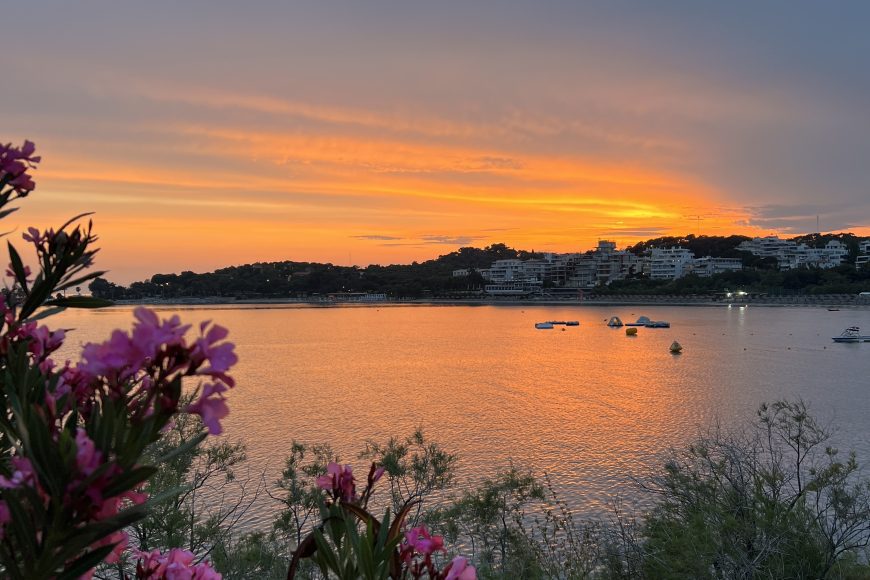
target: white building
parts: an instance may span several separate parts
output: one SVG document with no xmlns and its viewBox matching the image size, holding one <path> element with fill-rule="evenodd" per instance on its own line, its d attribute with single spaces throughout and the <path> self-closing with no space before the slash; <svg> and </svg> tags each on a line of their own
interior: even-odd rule
<svg viewBox="0 0 870 580">
<path fill-rule="evenodd" d="M 680 278 L 691 272 L 694 266 L 694 254 L 686 248 L 673 247 L 668 249 L 656 248 L 652 249 L 650 265 L 650 278 L 654 280 L 663 280 Z"/>
<path fill-rule="evenodd" d="M 830 240 L 823 248 L 811 248 L 805 244 L 781 239 L 776 236 L 769 236 L 741 242 L 737 249 L 750 252 L 754 255 L 762 257 L 775 257 L 780 270 L 788 270 L 805 267 L 828 268 L 838 266 L 845 262 L 848 256 L 848 248 L 841 242 L 837 240 Z"/>
<path fill-rule="evenodd" d="M 493 262 L 489 270 L 489 278 L 493 283 L 497 283 L 517 281 L 523 281 L 525 278 L 525 266 L 522 260 L 516 259 L 506 259 Z"/>
<path fill-rule="evenodd" d="M 743 269 L 742 260 L 738 258 L 715 258 L 709 256 L 701 258 L 694 259 L 693 273 L 701 277 L 710 277 L 719 274 L 732 271 L 739 271 Z"/>
</svg>

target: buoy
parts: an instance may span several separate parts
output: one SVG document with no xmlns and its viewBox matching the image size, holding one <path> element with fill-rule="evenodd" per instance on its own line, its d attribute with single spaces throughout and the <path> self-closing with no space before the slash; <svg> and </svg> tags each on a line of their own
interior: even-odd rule
<svg viewBox="0 0 870 580">
<path fill-rule="evenodd" d="M 683 348 L 680 344 L 680 343 L 675 340 L 670 346 L 670 349 L 669 349 L 672 354 L 680 354 Z"/>
<path fill-rule="evenodd" d="M 637 332 L 637 328 L 627 328 L 625 333 L 626 333 L 627 336 L 636 336 L 638 331 Z"/>
</svg>

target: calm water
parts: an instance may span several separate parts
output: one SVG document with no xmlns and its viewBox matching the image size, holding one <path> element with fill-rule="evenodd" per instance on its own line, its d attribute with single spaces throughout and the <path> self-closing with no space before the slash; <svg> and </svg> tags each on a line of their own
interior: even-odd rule
<svg viewBox="0 0 870 580">
<path fill-rule="evenodd" d="M 804 397 L 818 416 L 838 426 L 837 443 L 858 450 L 859 458 L 870 459 L 870 344 L 836 345 L 829 339 L 853 323 L 870 330 L 870 310 L 830 311 L 810 308 L 562 307 L 491 307 L 382 306 L 378 307 L 208 307 L 159 309 L 164 317 L 178 312 L 187 323 L 210 319 L 228 327 L 240 358 L 235 374 L 238 385 L 230 397 L 231 415 L 225 423 L 227 436 L 246 440 L 252 468 L 268 467 L 270 481 L 278 474 L 291 440 L 331 443 L 347 461 L 364 466 L 356 457 L 365 440 L 408 434 L 417 426 L 460 457 L 462 479 L 473 480 L 513 461 L 550 475 L 572 507 L 587 515 L 602 514 L 614 493 L 633 497 L 628 477 L 656 465 L 666 448 L 683 444 L 716 417 L 728 422 L 750 418 L 759 403 L 785 397 Z M 72 346 L 106 338 L 112 328 L 130 328 L 132 308 L 114 308 L 109 310 L 68 312 L 52 320 L 53 325 L 77 328 L 67 343 Z M 630 322 L 642 314 L 671 322 L 671 329 L 640 329 L 636 339 L 604 324 L 612 314 Z M 577 319 L 581 326 L 536 331 L 535 321 Z M 248 522 L 254 526 L 270 521 L 267 499 Z M 675 338 L 685 346 L 684 354 L 672 357 L 667 348 Z"/>
</svg>

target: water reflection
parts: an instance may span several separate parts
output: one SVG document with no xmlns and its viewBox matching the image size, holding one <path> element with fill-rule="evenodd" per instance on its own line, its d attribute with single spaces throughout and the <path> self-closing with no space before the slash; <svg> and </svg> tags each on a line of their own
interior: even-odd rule
<svg viewBox="0 0 870 580">
<path fill-rule="evenodd" d="M 833 312 L 809 308 L 547 307 L 378 307 L 360 308 L 211 308 L 161 309 L 164 316 L 178 312 L 187 323 L 210 319 L 228 327 L 241 359 L 235 373 L 239 385 L 230 395 L 231 414 L 225 423 L 228 437 L 245 439 L 253 465 L 269 465 L 274 480 L 292 439 L 329 442 L 351 462 L 366 440 L 408 434 L 419 425 L 434 439 L 459 453 L 464 481 L 488 475 L 511 460 L 549 474 L 574 509 L 595 514 L 618 492 L 633 498 L 627 477 L 658 464 L 660 454 L 669 447 L 681 445 L 716 416 L 726 422 L 749 417 L 760 402 L 781 397 L 804 397 L 820 415 L 838 425 L 840 441 L 868 458 L 870 345 L 834 345 L 830 339 L 851 323 L 870 328 L 870 310 Z M 133 317 L 129 307 L 106 310 L 69 312 L 55 318 L 53 324 L 75 328 L 67 347 L 107 337 L 113 327 L 129 328 Z M 612 314 L 631 321 L 641 315 L 672 322 L 669 329 L 640 329 L 636 338 L 604 324 Z M 536 331 L 533 323 L 545 320 L 580 320 L 580 326 Z M 682 356 L 671 356 L 668 346 L 676 339 L 685 347 Z M 268 506 L 264 504 L 254 521 L 268 522 Z"/>
</svg>

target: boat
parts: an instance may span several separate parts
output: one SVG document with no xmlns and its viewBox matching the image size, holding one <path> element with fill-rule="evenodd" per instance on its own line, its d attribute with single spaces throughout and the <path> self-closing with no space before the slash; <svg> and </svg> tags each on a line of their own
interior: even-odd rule
<svg viewBox="0 0 870 580">
<path fill-rule="evenodd" d="M 627 328 L 625 332 L 626 332 L 626 336 L 637 336 L 638 331 L 637 328 Z"/>
<path fill-rule="evenodd" d="M 841 309 L 837 308 L 829 308 L 826 310 L 833 312 L 839 311 Z"/>
<path fill-rule="evenodd" d="M 635 323 L 627 323 L 624 325 L 629 326 L 645 326 L 651 322 L 651 321 L 648 317 L 644 316 L 640 316 Z"/>
<path fill-rule="evenodd" d="M 870 342 L 870 335 L 861 335 L 859 326 L 852 326 L 847 328 L 837 337 L 832 337 L 832 341 L 840 343 L 847 343 Z"/>
<path fill-rule="evenodd" d="M 620 327 L 624 326 L 623 322 L 621 320 L 618 316 L 614 316 L 610 318 L 611 319 L 607 322 L 607 326 L 612 327 Z"/>
<path fill-rule="evenodd" d="M 535 328 L 538 329 L 553 329 L 554 327 L 553 323 L 549 322 L 540 322 L 535 324 Z"/>
<path fill-rule="evenodd" d="M 673 354 L 681 354 L 683 348 L 677 340 L 673 341 L 669 348 L 670 352 Z"/>
<path fill-rule="evenodd" d="M 566 321 L 565 324 L 567 326 L 579 326 L 581 322 L 577 321 Z"/>
<path fill-rule="evenodd" d="M 557 321 L 553 320 L 555 321 L 546 321 L 550 324 L 555 325 L 565 325 L 568 323 L 565 321 Z"/>
<path fill-rule="evenodd" d="M 651 321 L 643 326 L 647 328 L 670 328 L 670 323 L 666 321 Z"/>
</svg>

